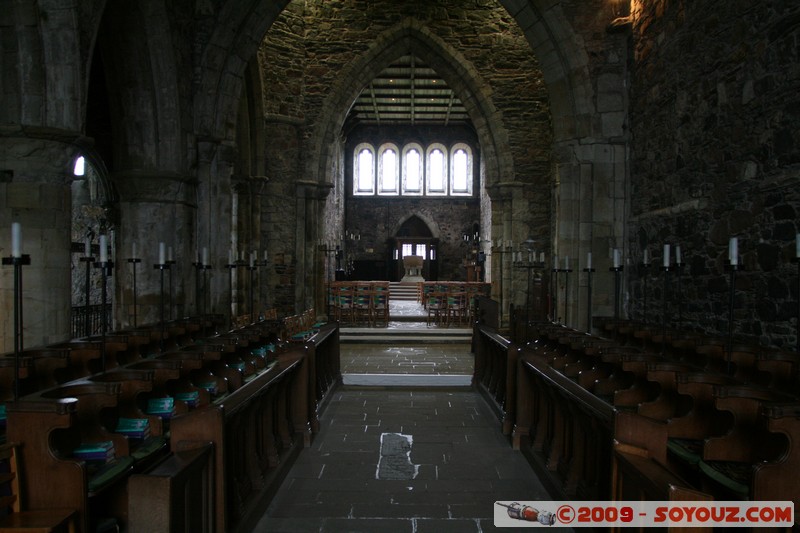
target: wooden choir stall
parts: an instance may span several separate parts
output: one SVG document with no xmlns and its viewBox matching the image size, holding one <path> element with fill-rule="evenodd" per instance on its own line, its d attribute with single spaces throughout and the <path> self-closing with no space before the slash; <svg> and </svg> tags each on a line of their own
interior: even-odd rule
<svg viewBox="0 0 800 533">
<path fill-rule="evenodd" d="M 29 513 L 64 513 L 72 531 L 84 532 L 121 530 L 146 533 L 157 531 L 225 532 L 249 531 L 261 515 L 295 458 L 319 430 L 319 412 L 340 377 L 338 324 L 315 324 L 312 310 L 294 317 L 252 323 L 219 333 L 220 316 L 200 317 L 105 336 L 23 351 L 19 360 L 21 397 L 13 399 L 13 354 L 0 358 L 0 379 L 5 401 L 4 438 L 11 453 L 0 455 L 0 466 L 13 456 L 19 505 L 6 511 L 0 531 Z"/>
</svg>

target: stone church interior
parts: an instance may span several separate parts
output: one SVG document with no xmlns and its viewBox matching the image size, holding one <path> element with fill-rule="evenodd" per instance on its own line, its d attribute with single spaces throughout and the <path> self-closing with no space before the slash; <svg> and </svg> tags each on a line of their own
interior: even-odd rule
<svg viewBox="0 0 800 533">
<path fill-rule="evenodd" d="M 800 132 L 800 3 L 782 0 L 141 0 L 134 2 L 20 0 L 4 3 L 0 18 L 3 104 L 0 108 L 0 530 L 95 532 L 398 531 L 488 531 L 500 517 L 526 521 L 520 501 L 797 502 L 800 498 L 800 334 Z M 453 364 L 453 375 L 420 375 Z M 399 379 L 396 361 L 413 369 Z"/>
</svg>

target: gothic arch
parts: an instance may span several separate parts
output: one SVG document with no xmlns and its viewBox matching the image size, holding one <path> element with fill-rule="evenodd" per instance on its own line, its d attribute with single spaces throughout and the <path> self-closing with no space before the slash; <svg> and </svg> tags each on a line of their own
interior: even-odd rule
<svg viewBox="0 0 800 533">
<path fill-rule="evenodd" d="M 410 212 L 409 213 L 397 221 L 388 235 L 396 236 L 401 227 L 412 218 L 415 217 L 423 221 L 428 227 L 430 229 L 432 238 L 439 239 L 441 235 L 441 231 L 439 226 L 432 218 L 417 210 Z"/>
<path fill-rule="evenodd" d="M 339 77 L 339 82 L 331 89 L 331 95 L 325 102 L 315 129 L 307 147 L 308 175 L 317 181 L 324 182 L 333 179 L 326 170 L 333 167 L 336 154 L 332 151 L 350 107 L 361 90 L 390 62 L 403 54 L 411 52 L 424 59 L 448 84 L 461 99 L 476 129 L 482 150 L 482 163 L 486 169 L 487 183 L 513 180 L 513 161 L 508 148 L 508 136 L 502 124 L 502 118 L 491 100 L 491 90 L 468 60 L 454 48 L 443 41 L 415 19 L 407 19 L 377 37 L 366 53 Z"/>
</svg>

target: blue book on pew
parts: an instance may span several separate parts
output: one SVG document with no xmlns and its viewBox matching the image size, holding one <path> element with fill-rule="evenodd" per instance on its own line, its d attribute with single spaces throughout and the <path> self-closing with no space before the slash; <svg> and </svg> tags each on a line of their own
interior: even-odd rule
<svg viewBox="0 0 800 533">
<path fill-rule="evenodd" d="M 165 397 L 161 398 L 152 398 L 148 400 L 147 412 L 148 414 L 157 415 L 163 418 L 169 418 L 176 413 L 175 412 L 174 398 L 170 397 Z"/>
<path fill-rule="evenodd" d="M 187 392 L 179 392 L 174 395 L 175 399 L 185 402 L 191 409 L 198 406 L 200 401 L 199 392 L 197 391 L 189 391 Z"/>
<path fill-rule="evenodd" d="M 209 382 L 196 383 L 197 386 L 204 389 L 208 391 L 212 396 L 218 394 L 218 387 L 216 381 L 207 381 Z"/>
<path fill-rule="evenodd" d="M 82 443 L 73 450 L 73 456 L 88 462 L 100 462 L 104 463 L 109 461 L 115 457 L 115 451 L 113 441 L 102 441 L 100 442 Z"/>
<path fill-rule="evenodd" d="M 150 425 L 148 419 L 120 418 L 117 425 L 116 432 L 123 434 L 133 439 L 147 439 L 150 435 Z"/>
</svg>

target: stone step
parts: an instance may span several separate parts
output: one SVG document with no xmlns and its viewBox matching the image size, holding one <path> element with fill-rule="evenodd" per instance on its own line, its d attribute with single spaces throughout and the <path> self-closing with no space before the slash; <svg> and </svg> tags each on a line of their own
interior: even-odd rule
<svg viewBox="0 0 800 533">
<path fill-rule="evenodd" d="M 374 328 L 342 327 L 340 331 L 340 343 L 347 343 L 360 344 L 371 343 L 403 345 L 412 344 L 438 344 L 471 343 L 472 330 L 468 328 L 427 328 L 423 327 L 409 328 Z"/>
</svg>

